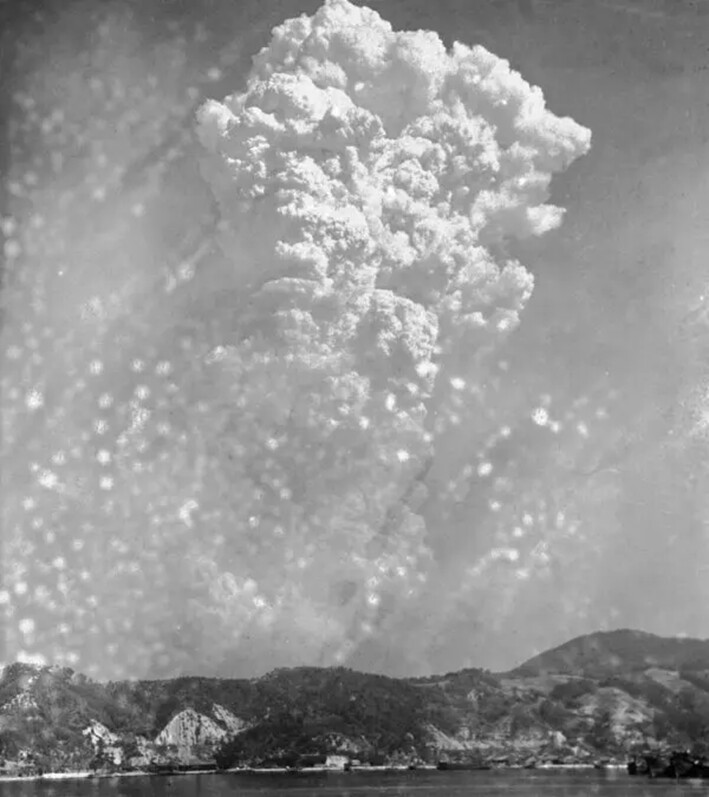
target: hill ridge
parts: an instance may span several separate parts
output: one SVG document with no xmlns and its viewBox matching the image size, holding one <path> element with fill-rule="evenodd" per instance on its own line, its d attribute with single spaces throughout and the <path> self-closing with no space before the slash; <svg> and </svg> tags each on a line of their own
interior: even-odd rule
<svg viewBox="0 0 709 797">
<path fill-rule="evenodd" d="M 0 675 L 0 753 L 6 772 L 24 774 L 37 771 L 117 770 L 172 766 L 296 765 L 300 762 L 357 760 L 373 763 L 434 763 L 442 759 L 488 760 L 520 765 L 531 760 L 588 763 L 605 756 L 621 761 L 638 748 L 673 746 L 709 748 L 709 641 L 667 637 L 626 629 L 582 635 L 532 658 L 507 674 L 468 668 L 442 675 L 402 678 L 359 672 L 343 667 L 282 667 L 251 679 L 190 676 L 152 681 L 96 682 L 69 668 L 16 663 L 4 666 Z"/>
<path fill-rule="evenodd" d="M 635 629 L 624 628 L 605 631 L 598 631 L 576 637 L 527 660 L 509 672 L 518 674 L 544 671 L 562 673 L 581 672 L 597 675 L 602 673 L 607 674 L 615 670 L 630 667 L 636 669 L 657 664 L 663 664 L 677 668 L 691 664 L 693 660 L 709 659 L 709 640 L 683 636 L 667 637 Z"/>
</svg>

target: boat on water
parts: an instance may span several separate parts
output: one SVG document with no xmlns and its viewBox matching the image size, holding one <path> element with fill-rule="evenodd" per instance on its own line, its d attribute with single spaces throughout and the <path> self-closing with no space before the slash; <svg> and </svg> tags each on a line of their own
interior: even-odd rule
<svg viewBox="0 0 709 797">
<path fill-rule="evenodd" d="M 673 752 L 667 758 L 654 754 L 647 754 L 631 760 L 627 763 L 627 773 L 632 776 L 645 775 L 651 778 L 693 779 L 709 779 L 709 765 L 706 761 L 693 757 L 687 752 Z"/>
<path fill-rule="evenodd" d="M 437 770 L 446 771 L 466 771 L 489 770 L 493 767 L 489 766 L 491 765 L 480 762 L 451 762 L 439 761 L 437 765 Z"/>
<path fill-rule="evenodd" d="M 689 753 L 675 753 L 670 757 L 669 770 L 670 768 L 669 776 L 679 778 L 709 779 L 709 764 L 700 759 L 692 757 Z"/>
</svg>

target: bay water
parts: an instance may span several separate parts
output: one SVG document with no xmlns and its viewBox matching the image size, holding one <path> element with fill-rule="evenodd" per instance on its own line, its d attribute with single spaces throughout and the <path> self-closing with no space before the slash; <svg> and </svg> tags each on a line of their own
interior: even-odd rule
<svg viewBox="0 0 709 797">
<path fill-rule="evenodd" d="M 17 781 L 0 783 L 0 797 L 141 797 L 265 797 L 269 795 L 304 797 L 362 797 L 366 795 L 432 797 L 455 797 L 511 794 L 520 797 L 583 797 L 590 795 L 597 797 L 630 797 L 671 795 L 679 797 L 709 793 L 709 783 L 700 781 L 650 780 L 644 777 L 630 777 L 623 771 L 512 771 L 495 770 L 474 772 L 442 772 L 432 771 L 328 773 L 266 774 L 223 773 L 200 775 L 112 778 L 57 781 Z"/>
</svg>

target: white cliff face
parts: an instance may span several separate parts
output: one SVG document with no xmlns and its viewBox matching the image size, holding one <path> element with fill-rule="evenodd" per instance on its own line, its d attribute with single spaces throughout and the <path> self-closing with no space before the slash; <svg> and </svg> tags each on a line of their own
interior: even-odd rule
<svg viewBox="0 0 709 797">
<path fill-rule="evenodd" d="M 247 723 L 219 704 L 214 704 L 212 711 L 214 716 L 221 724 L 225 726 L 230 735 L 234 735 L 243 731 L 248 727 Z"/>
<path fill-rule="evenodd" d="M 428 732 L 431 745 L 442 750 L 458 751 L 469 750 L 473 746 L 468 741 L 448 735 L 432 724 L 428 724 L 426 728 Z"/>
<path fill-rule="evenodd" d="M 188 708 L 173 717 L 170 721 L 155 739 L 156 745 L 172 745 L 179 749 L 190 748 L 199 745 L 220 743 L 227 735 L 227 731 L 211 719 L 197 712 L 193 709 Z"/>
<path fill-rule="evenodd" d="M 96 721 L 92 721 L 90 725 L 83 731 L 83 735 L 87 737 L 96 753 L 102 752 L 106 759 L 116 765 L 123 764 L 124 752 L 121 745 L 120 737 L 113 733 L 104 725 Z"/>
<path fill-rule="evenodd" d="M 83 731 L 84 735 L 89 737 L 91 742 L 98 744 L 100 739 L 105 744 L 114 744 L 119 742 L 119 737 L 113 733 L 105 726 L 101 723 L 95 720 Z"/>
<path fill-rule="evenodd" d="M 131 757 L 129 763 L 135 766 L 141 766 L 151 762 L 177 758 L 186 763 L 203 758 L 205 753 L 215 749 L 226 739 L 230 738 L 249 727 L 247 723 L 222 706 L 214 704 L 210 717 L 191 708 L 186 709 L 175 715 L 154 740 L 136 735 L 135 740 L 139 754 Z M 96 753 L 102 752 L 107 760 L 119 765 L 123 762 L 125 756 L 120 738 L 99 722 L 93 720 L 83 733 L 89 740 Z M 164 748 L 169 748 L 166 759 Z"/>
</svg>

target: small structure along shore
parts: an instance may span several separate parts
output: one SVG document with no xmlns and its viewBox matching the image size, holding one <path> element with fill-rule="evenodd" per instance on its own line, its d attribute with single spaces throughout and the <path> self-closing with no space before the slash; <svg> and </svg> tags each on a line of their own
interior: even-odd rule
<svg viewBox="0 0 709 797">
<path fill-rule="evenodd" d="M 294 774 L 359 772 L 395 773 L 414 770 L 419 771 L 486 770 L 516 770 L 528 768 L 523 765 L 494 766 L 475 764 L 451 764 L 447 762 L 442 765 L 419 763 L 415 765 L 405 764 L 350 764 L 344 767 L 335 767 L 322 764 L 311 765 L 304 767 L 257 767 L 239 766 L 220 770 L 215 767 L 180 766 L 170 767 L 166 765 L 138 770 L 107 771 L 91 770 L 68 772 L 50 772 L 41 774 L 9 775 L 0 773 L 0 782 L 33 781 L 52 781 L 141 777 L 172 777 L 213 774 L 222 775 L 245 774 Z M 563 764 L 541 763 L 534 767 L 543 770 L 587 770 L 595 768 L 593 764 Z M 604 769 L 626 769 L 625 765 L 606 765 Z"/>
</svg>

